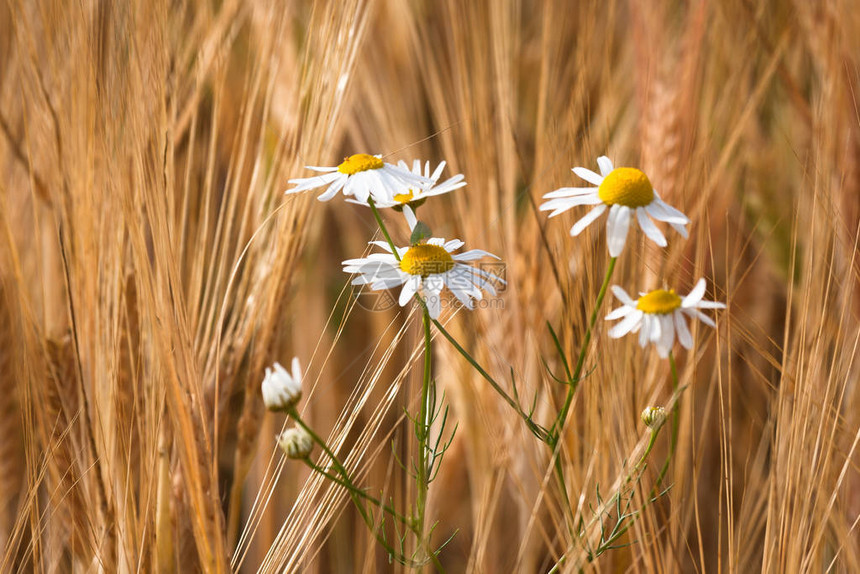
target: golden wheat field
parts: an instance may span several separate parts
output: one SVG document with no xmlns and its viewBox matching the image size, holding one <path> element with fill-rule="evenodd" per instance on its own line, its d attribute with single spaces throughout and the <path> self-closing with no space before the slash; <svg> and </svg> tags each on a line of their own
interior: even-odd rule
<svg viewBox="0 0 860 574">
<path fill-rule="evenodd" d="M 860 10 L 853 0 L 533 0 L 9 0 L 0 4 L 0 572 L 523 572 L 860 572 L 860 174 Z M 441 179 L 410 170 L 414 162 L 447 163 Z M 303 375 L 277 369 L 296 358 Z"/>
</svg>

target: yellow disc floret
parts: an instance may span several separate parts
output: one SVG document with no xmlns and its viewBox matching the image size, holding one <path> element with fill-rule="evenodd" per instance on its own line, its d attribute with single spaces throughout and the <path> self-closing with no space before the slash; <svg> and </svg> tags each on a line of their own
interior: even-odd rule
<svg viewBox="0 0 860 574">
<path fill-rule="evenodd" d="M 370 170 L 379 169 L 383 167 L 384 163 L 381 159 L 369 154 L 356 154 L 346 158 L 338 167 L 339 172 L 349 175 L 353 175 L 360 172 Z"/>
<path fill-rule="evenodd" d="M 633 208 L 648 206 L 654 200 L 654 192 L 652 184 L 646 175 L 638 169 L 626 167 L 621 167 L 615 169 L 606 176 L 598 189 L 598 196 L 605 204 L 610 205 L 618 204 Z"/>
<path fill-rule="evenodd" d="M 393 200 L 400 204 L 407 204 L 413 200 L 414 194 L 412 189 L 409 189 L 407 193 L 401 193 L 393 195 Z"/>
<path fill-rule="evenodd" d="M 450 270 L 454 267 L 455 263 L 450 254 L 441 246 L 426 244 L 419 244 L 411 247 L 403 256 L 400 262 L 400 267 L 402 271 L 411 275 L 419 275 L 424 278 L 432 274 L 437 274 L 446 272 Z"/>
<path fill-rule="evenodd" d="M 638 299 L 636 307 L 639 310 L 649 314 L 666 314 L 671 313 L 681 306 L 682 300 L 673 290 L 665 290 L 659 289 L 650 292 Z"/>
</svg>

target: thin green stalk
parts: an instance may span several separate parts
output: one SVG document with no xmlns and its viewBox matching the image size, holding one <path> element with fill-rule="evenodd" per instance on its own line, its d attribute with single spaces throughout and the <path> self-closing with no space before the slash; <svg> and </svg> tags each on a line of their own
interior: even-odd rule
<svg viewBox="0 0 860 574">
<path fill-rule="evenodd" d="M 423 544 L 426 502 L 429 485 L 427 468 L 428 454 L 428 404 L 432 382 L 431 368 L 432 364 L 431 346 L 432 344 L 429 313 L 425 307 L 422 313 L 424 337 L 424 367 L 422 384 L 421 399 L 418 417 L 416 421 L 416 436 L 418 443 L 420 460 L 417 471 L 417 477 L 416 524 L 417 528 L 416 533 L 419 543 Z"/>
<path fill-rule="evenodd" d="M 287 412 L 290 417 L 294 419 L 299 426 L 302 427 L 321 448 L 331 461 L 335 469 L 345 480 L 350 481 L 349 475 L 346 469 L 340 462 L 336 455 L 332 452 L 324 440 L 308 425 L 302 419 L 295 407 L 291 407 Z"/>
<path fill-rule="evenodd" d="M 353 486 L 352 488 L 347 488 L 349 495 L 360 514 L 363 520 L 374 536 L 383 546 L 390 556 L 395 557 L 400 561 L 406 565 L 410 565 L 408 561 L 404 557 L 400 557 L 395 550 L 377 531 L 372 518 L 368 513 L 358 493 L 361 491 Z M 288 410 L 288 415 L 292 417 L 300 427 L 304 429 L 311 437 L 314 442 L 318 444 L 331 461 L 333 466 L 343 478 L 346 483 L 353 484 L 346 469 L 340 462 L 336 455 L 331 451 L 327 445 L 299 415 L 294 406 Z"/>
<path fill-rule="evenodd" d="M 569 384 L 568 391 L 562 408 L 556 421 L 551 428 L 551 432 L 560 437 L 575 393 L 577 389 L 595 324 L 617 262 L 617 257 L 611 257 L 605 276 L 604 280 L 597 297 L 584 338 L 573 374 Z"/>
<path fill-rule="evenodd" d="M 596 300 L 574 370 L 568 384 L 568 388 L 564 404 L 556 420 L 550 429 L 547 443 L 553 448 L 554 464 L 554 473 L 563 499 L 568 525 L 571 535 L 575 538 L 574 529 L 576 521 L 566 488 L 566 483 L 560 449 L 562 444 L 560 439 L 573 398 L 577 389 L 594 328 L 606 293 L 617 262 L 617 257 L 611 257 L 604 279 Z"/>
<path fill-rule="evenodd" d="M 643 464 L 652 450 L 656 442 L 656 440 L 659 434 L 660 428 L 652 429 L 650 438 L 647 446 L 645 451 L 640 459 L 633 468 L 631 475 L 628 476 L 628 482 L 630 481 L 632 474 L 636 472 Z"/>
<path fill-rule="evenodd" d="M 313 470 L 329 480 L 372 503 L 398 520 L 412 530 L 414 530 L 414 522 L 412 518 L 404 516 L 396 511 L 392 506 L 384 503 L 380 500 L 354 485 L 351 481 L 347 481 L 327 472 L 326 470 L 313 463 L 308 457 L 302 461 Z"/>
<path fill-rule="evenodd" d="M 673 394 L 675 401 L 672 411 L 672 429 L 669 453 L 655 484 L 656 486 L 660 485 L 666 474 L 670 463 L 676 450 L 678 438 L 680 421 L 680 412 L 679 407 L 680 399 L 680 395 L 678 394 L 679 382 L 676 365 L 673 352 L 671 350 L 669 354 L 669 359 L 673 383 Z"/>
<path fill-rule="evenodd" d="M 335 469 L 347 482 L 351 482 L 348 472 L 328 446 L 313 430 L 310 426 L 305 423 L 298 413 L 295 407 L 291 407 L 287 413 L 295 420 L 298 425 L 302 427 L 321 448 L 331 461 Z M 369 527 L 372 527 L 372 522 L 364 506 L 354 492 L 350 491 L 350 495 L 355 505 L 359 511 L 362 517 Z"/>
<path fill-rule="evenodd" d="M 429 312 L 423 300 L 416 295 L 416 299 L 421 303 L 424 331 L 425 355 L 421 402 L 416 432 L 419 443 L 420 457 L 417 480 L 418 492 L 416 504 L 415 532 L 419 545 L 423 546 L 430 560 L 438 572 L 445 571 L 435 553 L 429 545 L 429 541 L 424 540 L 425 513 L 427 496 L 429 485 L 427 466 L 428 455 L 427 438 L 429 433 L 428 416 L 428 402 L 432 383 L 432 365 L 430 321 Z M 376 221 L 396 260 L 401 261 L 397 248 L 392 239 L 372 198 L 368 198 L 368 202 Z"/>
<path fill-rule="evenodd" d="M 546 429 L 542 429 L 537 425 L 524 413 L 515 400 L 508 395 L 488 372 L 464 349 L 442 325 L 438 320 L 432 320 L 437 329 L 467 361 L 493 388 L 508 404 L 512 408 L 521 416 L 531 431 L 542 440 L 546 441 Z"/>
<path fill-rule="evenodd" d="M 387 229 L 375 204 L 374 198 L 368 198 L 368 203 L 371 208 L 373 215 L 393 253 L 397 261 L 400 261 L 400 257 L 397 249 Z"/>
<path fill-rule="evenodd" d="M 554 472 L 563 501 L 564 512 L 568 528 L 569 533 L 572 539 L 576 539 L 575 526 L 576 522 L 571 501 L 567 492 L 566 483 L 560 450 L 561 442 L 553 439 L 556 443 L 553 448 L 554 464 Z"/>
<path fill-rule="evenodd" d="M 429 405 L 432 396 L 434 403 L 436 394 L 432 377 L 432 342 L 429 311 L 423 301 L 421 301 L 424 336 L 424 370 L 423 374 L 421 403 L 419 411 L 419 423 L 420 433 L 419 437 L 420 462 L 417 481 L 418 485 L 416 528 L 415 532 L 419 543 L 424 546 L 426 554 L 433 564 L 437 572 L 446 572 L 432 548 L 429 538 L 425 540 L 424 532 L 426 503 L 429 486 L 428 463 L 429 456 L 428 441 L 430 423 L 428 419 L 435 410 L 435 404 Z"/>
</svg>

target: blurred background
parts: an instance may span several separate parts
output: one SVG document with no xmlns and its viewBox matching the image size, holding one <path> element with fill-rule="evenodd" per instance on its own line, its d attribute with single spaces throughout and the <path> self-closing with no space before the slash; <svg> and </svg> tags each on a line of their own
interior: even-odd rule
<svg viewBox="0 0 860 574">
<path fill-rule="evenodd" d="M 569 356 L 576 356 L 608 261 L 602 220 L 575 239 L 568 232 L 585 207 L 550 220 L 537 210 L 543 193 L 580 184 L 570 167 L 595 168 L 598 155 L 644 170 L 664 199 L 692 219 L 688 241 L 672 233 L 664 251 L 633 231 L 612 281 L 631 293 L 667 286 L 686 294 L 700 276 L 708 278 L 708 299 L 727 302 L 714 330 L 697 325 L 693 351 L 676 348 L 683 394 L 679 448 L 669 475 L 670 492 L 645 508 L 616 548 L 587 563 L 595 531 L 575 540 L 566 528 L 548 451 L 444 339 L 435 341 L 434 372 L 458 429 L 429 498 L 437 545 L 451 537 L 439 558 L 449 572 L 547 572 L 566 554 L 560 571 L 643 572 L 860 572 L 860 392 L 855 357 L 860 336 L 857 246 L 860 221 L 860 115 L 857 103 L 860 14 L 853 2 L 512 0 L 128 1 L 9 0 L 0 14 L 0 571 L 77 572 L 380 572 L 405 570 L 390 563 L 342 491 L 283 458 L 273 439 L 286 420 L 264 411 L 259 389 L 265 367 L 298 356 L 307 370 L 301 411 L 367 487 L 407 509 L 415 488 L 398 465 L 415 454 L 406 408 L 415 411 L 421 382 L 421 325 L 412 308 L 374 304 L 351 286 L 339 263 L 366 253 L 378 230 L 368 209 L 336 200 L 319 204 L 313 192 L 284 196 L 288 178 L 310 176 L 304 165 L 335 165 L 352 153 L 382 153 L 386 161 L 447 160 L 446 176 L 464 173 L 468 186 L 424 205 L 419 213 L 438 235 L 501 255 L 508 288 L 485 309 L 442 314 L 448 329 L 501 382 L 515 377 L 522 401 L 545 423 L 558 411 L 566 390 L 549 376 L 562 370 L 547 324 L 553 326 Z M 630 339 L 610 340 L 601 320 L 586 359 L 586 377 L 575 397 L 562 451 L 571 502 L 587 520 L 642 452 L 649 433 L 638 417 L 644 406 L 666 404 L 672 395 L 668 364 Z M 669 447 L 661 435 L 633 503 L 641 508 Z M 397 243 L 406 244 L 409 232 L 398 213 L 383 212 Z"/>
</svg>

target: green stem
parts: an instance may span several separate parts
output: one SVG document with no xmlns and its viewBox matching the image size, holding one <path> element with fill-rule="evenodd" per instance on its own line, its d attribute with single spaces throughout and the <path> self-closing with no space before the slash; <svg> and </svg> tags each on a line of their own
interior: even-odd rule
<svg viewBox="0 0 860 574">
<path fill-rule="evenodd" d="M 372 518 L 362 502 L 359 494 L 360 490 L 353 486 L 351 488 L 347 487 L 350 497 L 360 514 L 362 519 L 378 541 L 385 549 L 387 553 L 405 565 L 410 565 L 415 566 L 407 559 L 399 555 L 394 549 L 377 530 Z M 333 466 L 343 478 L 343 482 L 337 481 L 339 484 L 348 483 L 352 486 L 352 482 L 347 471 L 336 456 L 329 448 L 325 442 L 303 421 L 294 406 L 287 412 L 296 422 L 301 427 L 309 434 L 314 442 L 318 444 L 331 461 Z M 414 531 L 414 525 L 410 528 Z"/>
<path fill-rule="evenodd" d="M 670 445 L 670 449 L 666 460 L 656 481 L 655 485 L 659 486 L 667 473 L 670 462 L 676 450 L 678 439 L 680 420 L 680 409 L 679 411 L 680 395 L 678 394 L 679 380 L 673 352 L 671 350 L 669 354 L 669 359 L 673 383 L 673 395 L 675 399 L 672 411 L 672 428 Z"/>
<path fill-rule="evenodd" d="M 428 458 L 427 438 L 429 433 L 429 426 L 427 422 L 428 412 L 427 407 L 432 383 L 431 370 L 432 365 L 430 319 L 426 304 L 416 293 L 416 299 L 421 303 L 424 329 L 425 355 L 421 402 L 418 420 L 416 424 L 416 433 L 419 443 L 420 458 L 417 481 L 418 491 L 416 505 L 417 513 L 414 530 L 419 544 L 424 547 L 428 557 L 438 572 L 445 572 L 440 561 L 429 545 L 429 541 L 424 541 L 425 508 L 429 485 L 427 464 Z M 368 198 L 368 203 L 371 208 L 374 217 L 396 260 L 401 261 L 397 248 L 392 239 L 372 198 Z M 434 321 L 438 327 L 438 322 Z"/>
<path fill-rule="evenodd" d="M 368 198 L 368 203 L 371 208 L 373 215 L 393 253 L 393 254 L 397 261 L 400 261 L 400 257 L 397 249 L 387 229 L 375 204 L 374 198 Z"/>
<path fill-rule="evenodd" d="M 550 431 L 557 436 L 561 436 L 574 395 L 577 389 L 595 324 L 617 262 L 617 257 L 611 257 L 604 279 L 595 303 L 580 351 L 574 371 L 570 381 L 566 398 L 558 417 Z"/>
<path fill-rule="evenodd" d="M 351 481 L 347 481 L 329 473 L 324 469 L 312 462 L 308 457 L 302 461 L 313 470 L 329 480 L 372 503 L 398 520 L 412 530 L 414 530 L 414 522 L 410 517 L 406 517 L 397 512 L 393 507 L 384 503 L 380 500 L 368 494 L 363 490 L 354 485 Z"/>
<path fill-rule="evenodd" d="M 576 523 L 574 512 L 566 487 L 566 483 L 560 450 L 561 445 L 561 441 L 557 441 L 553 448 L 554 464 L 554 472 L 563 501 L 564 512 L 568 528 L 569 533 L 572 539 L 576 539 L 575 525 Z"/>
<path fill-rule="evenodd" d="M 416 524 L 419 543 L 423 544 L 426 502 L 429 486 L 427 465 L 428 461 L 428 437 L 429 433 L 428 412 L 428 405 L 432 382 L 432 376 L 431 372 L 432 364 L 431 346 L 432 344 L 429 313 L 425 307 L 422 313 L 424 337 L 424 367 L 422 384 L 421 399 L 418 417 L 415 424 L 416 437 L 418 442 L 420 462 L 418 466 L 416 511 L 417 509 Z"/>
<path fill-rule="evenodd" d="M 575 526 L 576 520 L 566 488 L 566 483 L 560 449 L 562 432 L 572 403 L 573 398 L 577 389 L 594 328 L 613 273 L 617 262 L 617 257 L 611 257 L 604 279 L 596 300 L 574 370 L 568 384 L 568 388 L 564 404 L 556 420 L 550 429 L 547 443 L 553 447 L 554 465 L 554 473 L 563 499 L 568 525 L 571 535 L 575 538 Z"/>
<path fill-rule="evenodd" d="M 634 474 L 640 469 L 651 452 L 656 442 L 656 440 L 659 434 L 660 428 L 656 428 L 651 430 L 651 435 L 647 446 L 645 451 L 630 473 L 627 478 L 627 482 L 631 481 Z"/>
<path fill-rule="evenodd" d="M 289 416 L 293 418 L 300 427 L 302 427 L 321 448 L 331 461 L 335 469 L 346 480 L 351 482 L 348 472 L 328 446 L 310 426 L 306 424 L 299 414 L 295 407 L 291 407 L 287 412 Z"/>
<path fill-rule="evenodd" d="M 542 440 L 546 441 L 547 437 L 546 429 L 540 427 L 530 419 L 528 415 L 522 411 L 517 402 L 507 394 L 489 373 L 471 356 L 437 320 L 432 320 L 437 329 L 467 361 L 493 388 L 507 403 L 508 405 L 518 413 L 525 422 L 531 431 Z"/>
</svg>

